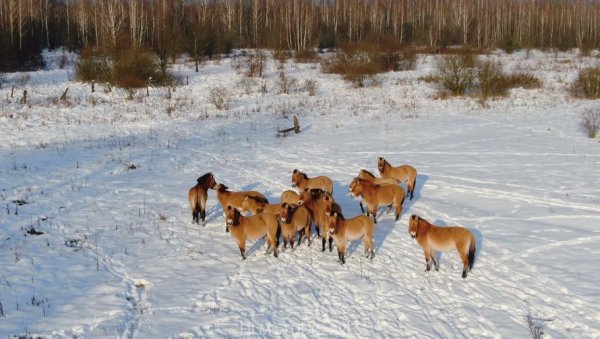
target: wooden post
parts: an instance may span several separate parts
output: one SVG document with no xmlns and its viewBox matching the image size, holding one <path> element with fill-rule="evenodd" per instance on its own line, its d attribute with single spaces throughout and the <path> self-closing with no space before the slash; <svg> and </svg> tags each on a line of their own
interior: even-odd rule
<svg viewBox="0 0 600 339">
<path fill-rule="evenodd" d="M 300 126 L 298 117 L 296 115 L 293 117 L 294 127 L 294 131 L 296 134 L 300 133 Z"/>
</svg>

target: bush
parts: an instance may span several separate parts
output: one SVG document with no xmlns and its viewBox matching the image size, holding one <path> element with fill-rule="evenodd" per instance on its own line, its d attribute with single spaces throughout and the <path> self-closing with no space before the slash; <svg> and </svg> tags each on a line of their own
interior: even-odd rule
<svg viewBox="0 0 600 339">
<path fill-rule="evenodd" d="M 152 84 L 162 86 L 171 84 L 171 76 L 167 73 L 166 77 L 162 72 L 155 56 L 152 53 L 135 50 L 129 52 L 123 53 L 116 62 L 114 68 L 114 76 L 111 82 L 117 86 L 127 88 L 138 88 L 145 87 L 150 78 Z"/>
<path fill-rule="evenodd" d="M 596 138 L 600 129 L 600 111 L 587 110 L 582 116 L 582 123 L 581 121 L 582 126 L 586 131 L 589 138 Z"/>
<path fill-rule="evenodd" d="M 209 94 L 208 101 L 215 106 L 218 110 L 227 110 L 230 108 L 231 98 L 232 100 L 231 94 L 228 90 L 223 87 L 217 87 L 210 89 Z"/>
<path fill-rule="evenodd" d="M 279 86 L 281 94 L 288 94 L 295 89 L 297 83 L 297 79 L 290 77 L 287 76 L 284 71 L 281 71 L 278 78 L 277 85 Z"/>
<path fill-rule="evenodd" d="M 492 96 L 505 96 L 508 92 L 508 88 L 504 80 L 504 76 L 502 70 L 502 66 L 501 62 L 485 61 L 477 64 L 477 72 L 478 84 L 482 97 L 486 98 Z"/>
<path fill-rule="evenodd" d="M 441 89 L 449 92 L 454 95 L 463 95 L 472 88 L 476 75 L 476 73 L 473 67 L 474 63 L 474 57 L 469 55 L 464 55 L 460 56 L 454 55 L 445 56 L 438 60 L 436 67 L 437 68 L 435 76 L 438 77 L 438 85 Z"/>
<path fill-rule="evenodd" d="M 571 91 L 573 95 L 577 97 L 581 97 L 591 99 L 596 99 L 600 98 L 600 67 L 591 67 L 580 70 L 577 80 L 571 85 Z"/>
<path fill-rule="evenodd" d="M 76 66 L 76 76 L 78 80 L 89 82 L 94 81 L 98 83 L 107 83 L 125 88 L 140 88 L 146 86 L 150 78 L 153 85 L 167 85 L 172 83 L 172 78 L 169 73 L 165 76 L 161 70 L 154 53 L 133 49 L 120 54 L 116 61 L 112 61 L 108 56 L 87 51 L 82 52 L 81 58 Z"/>
<path fill-rule="evenodd" d="M 500 48 L 504 50 L 506 53 L 511 54 L 515 51 L 521 48 L 518 42 L 514 37 L 510 36 L 508 36 L 499 43 Z"/>
</svg>

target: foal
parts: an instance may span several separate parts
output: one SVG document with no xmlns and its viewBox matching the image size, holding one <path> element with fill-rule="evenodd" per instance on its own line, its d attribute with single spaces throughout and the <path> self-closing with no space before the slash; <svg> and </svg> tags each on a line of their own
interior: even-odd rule
<svg viewBox="0 0 600 339">
<path fill-rule="evenodd" d="M 338 204 L 334 202 L 333 197 L 326 192 L 319 189 L 310 189 L 312 190 L 305 189 L 300 196 L 299 204 L 304 205 L 312 211 L 317 234 L 322 238 L 322 251 L 325 251 L 325 247 L 328 240 L 329 244 L 329 250 L 332 251 L 333 247 L 333 239 L 328 231 L 328 225 L 326 221 L 326 209 L 329 204 L 329 212 L 339 212 L 341 215 L 341 208 Z"/>
<path fill-rule="evenodd" d="M 463 227 L 440 227 L 432 224 L 416 215 L 411 215 L 409 223 L 409 234 L 414 238 L 424 251 L 427 272 L 431 269 L 431 263 L 432 261 L 437 271 L 439 266 L 435 259 L 435 255 L 434 251 L 446 251 L 456 249 L 460 256 L 463 263 L 463 270 L 462 277 L 466 278 L 468 273 L 472 268 L 475 256 L 476 246 L 475 238 L 471 231 Z"/>
</svg>

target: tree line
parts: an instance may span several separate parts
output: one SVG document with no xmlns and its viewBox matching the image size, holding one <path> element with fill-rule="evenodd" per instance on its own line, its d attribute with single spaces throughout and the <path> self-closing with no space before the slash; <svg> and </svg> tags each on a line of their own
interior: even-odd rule
<svg viewBox="0 0 600 339">
<path fill-rule="evenodd" d="M 40 66 L 40 51 L 45 48 L 51 49 L 63 46 L 71 50 L 91 50 L 97 53 L 117 55 L 120 51 L 132 49 L 145 49 L 153 51 L 162 62 L 181 53 L 187 53 L 197 61 L 236 48 L 268 48 L 300 51 L 316 48 L 330 48 L 345 44 L 367 43 L 381 44 L 392 39 L 399 43 L 427 47 L 435 51 L 450 45 L 461 45 L 476 48 L 577 48 L 588 50 L 599 47 L 600 1 L 590 0 L 195 0 L 1 0 L 0 5 L 0 70 L 32 69 Z"/>
</svg>

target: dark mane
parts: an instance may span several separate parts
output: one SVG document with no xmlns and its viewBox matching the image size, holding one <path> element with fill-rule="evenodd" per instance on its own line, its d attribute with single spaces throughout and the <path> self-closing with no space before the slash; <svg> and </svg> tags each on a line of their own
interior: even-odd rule
<svg viewBox="0 0 600 339">
<path fill-rule="evenodd" d="M 341 212 L 337 212 L 337 218 L 342 220 L 346 220 L 345 219 L 342 213 Z"/>
<path fill-rule="evenodd" d="M 234 212 L 232 224 L 234 226 L 238 226 L 240 223 L 240 219 L 241 215 L 239 211 L 237 209 L 233 208 Z"/>
<path fill-rule="evenodd" d="M 361 169 L 361 172 L 363 172 L 367 174 L 373 178 L 376 178 L 376 176 L 371 172 L 365 169 Z"/>
<path fill-rule="evenodd" d="M 297 210 L 299 207 L 299 205 L 292 205 L 288 204 L 287 207 L 287 215 L 285 223 L 287 224 L 291 223 L 291 220 L 294 214 Z"/>
<path fill-rule="evenodd" d="M 213 174 L 210 172 L 208 172 L 197 179 L 197 183 L 200 185 L 205 185 L 209 182 L 207 181 L 213 177 Z"/>
<path fill-rule="evenodd" d="M 303 177 L 304 179 L 308 180 L 308 178 L 307 174 L 303 172 L 299 172 Z"/>
<path fill-rule="evenodd" d="M 218 190 L 218 191 L 222 193 L 224 192 L 228 192 L 228 187 L 223 184 L 220 184 Z"/>
</svg>

